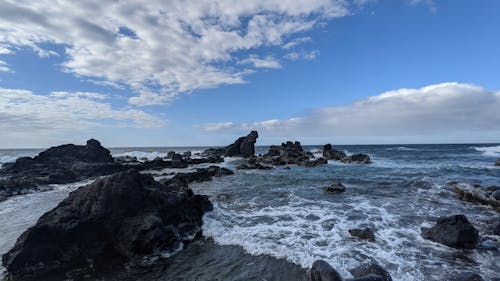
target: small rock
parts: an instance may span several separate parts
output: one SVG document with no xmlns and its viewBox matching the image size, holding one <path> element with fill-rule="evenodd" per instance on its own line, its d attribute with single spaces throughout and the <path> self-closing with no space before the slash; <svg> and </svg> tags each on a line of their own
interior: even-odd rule
<svg viewBox="0 0 500 281">
<path fill-rule="evenodd" d="M 334 182 L 329 186 L 324 188 L 325 191 L 331 193 L 340 193 L 345 192 L 345 186 L 340 182 Z"/>
<path fill-rule="evenodd" d="M 474 248 L 477 243 L 479 238 L 478 231 L 474 227 L 467 219 L 464 215 L 453 215 L 455 216 L 444 217 L 440 218 L 434 226 L 430 228 L 422 228 L 422 237 L 454 248 Z"/>
<path fill-rule="evenodd" d="M 375 235 L 373 231 L 369 228 L 366 228 L 362 229 L 350 229 L 349 232 L 351 235 L 357 237 L 361 239 L 372 241 L 372 242 L 375 241 Z"/>
</svg>

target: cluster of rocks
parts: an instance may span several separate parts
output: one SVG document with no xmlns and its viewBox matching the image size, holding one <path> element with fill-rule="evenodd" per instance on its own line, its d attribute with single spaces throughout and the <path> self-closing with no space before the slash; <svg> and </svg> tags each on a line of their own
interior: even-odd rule
<svg viewBox="0 0 500 281">
<path fill-rule="evenodd" d="M 355 154 L 348 156 L 345 152 L 334 149 L 331 144 L 326 144 L 323 148 L 323 157 L 328 160 L 333 160 L 340 161 L 344 163 L 363 164 L 370 164 L 371 162 L 369 155 L 363 154 Z"/>
<path fill-rule="evenodd" d="M 490 186 L 484 187 L 476 184 L 472 185 L 461 183 L 455 182 L 451 182 L 447 184 L 454 188 L 454 190 L 460 200 L 478 204 L 490 206 L 500 212 L 500 186 Z"/>
<path fill-rule="evenodd" d="M 314 155 L 310 152 L 304 151 L 299 141 L 294 142 L 288 141 L 279 145 L 270 146 L 268 152 L 263 155 L 249 159 L 249 167 L 244 168 L 249 168 L 266 169 L 271 165 L 277 166 L 290 165 L 296 165 L 310 167 L 316 166 L 322 164 L 327 164 L 327 160 L 323 158 L 315 159 Z"/>
<path fill-rule="evenodd" d="M 251 131 L 247 136 L 243 136 L 237 139 L 234 143 L 222 148 L 212 148 L 205 150 L 202 154 L 202 156 L 207 157 L 222 157 L 226 156 L 231 157 L 240 157 L 247 158 L 251 157 L 255 155 L 255 144 L 257 140 L 258 136 L 258 131 Z"/>
<path fill-rule="evenodd" d="M 206 196 L 196 195 L 182 181 L 172 182 L 166 185 L 154 180 L 152 176 L 133 171 L 126 171 L 110 176 L 74 191 L 54 209 L 44 214 L 35 225 L 23 233 L 18 239 L 14 247 L 1 258 L 11 277 L 15 278 L 34 277 L 61 272 L 79 270 L 104 271 L 119 268 L 147 265 L 149 261 L 169 255 L 182 248 L 183 244 L 195 238 L 201 231 L 202 217 L 205 212 L 212 210 L 212 205 Z"/>
</svg>

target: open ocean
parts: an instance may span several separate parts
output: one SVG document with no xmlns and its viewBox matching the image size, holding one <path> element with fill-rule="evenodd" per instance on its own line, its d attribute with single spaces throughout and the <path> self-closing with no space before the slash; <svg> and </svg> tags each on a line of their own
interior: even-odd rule
<svg viewBox="0 0 500 281">
<path fill-rule="evenodd" d="M 500 221 L 500 215 L 491 208 L 458 200 L 447 182 L 454 181 L 471 184 L 500 186 L 500 167 L 494 167 L 495 160 L 500 157 L 500 144 L 444 144 L 440 145 L 390 145 L 334 146 L 349 153 L 368 153 L 374 164 L 366 165 L 344 164 L 336 162 L 309 168 L 292 166 L 288 169 L 280 167 L 267 171 L 239 171 L 234 168 L 244 161 L 238 158 L 227 158 L 219 165 L 235 170 L 235 175 L 217 178 L 209 182 L 190 184 L 195 193 L 207 194 L 214 205 L 214 210 L 204 216 L 203 234 L 210 239 L 198 248 L 195 242 L 166 262 L 175 265 L 143 280 L 301 280 L 315 259 L 325 259 L 345 277 L 350 276 L 348 270 L 363 262 L 376 261 L 388 270 L 395 280 L 445 280 L 455 273 L 470 271 L 478 272 L 487 280 L 500 275 L 500 251 L 482 250 L 457 250 L 421 238 L 420 229 L 424 226 L 431 226 L 440 215 L 465 214 L 479 231 L 481 237 L 492 240 L 492 227 Z M 8 251 L 22 232 L 34 224 L 43 213 L 55 207 L 68 193 L 89 181 L 75 184 L 55 185 L 52 190 L 14 197 L 0 203 L 0 254 Z M 189 148 L 110 148 L 114 157 L 127 155 L 152 159 L 165 156 L 168 150 L 202 152 L 206 147 Z M 0 164 L 10 162 L 21 156 L 33 156 L 42 150 L 0 150 Z M 372 243 L 350 237 L 347 229 L 369 227 L 375 231 L 376 241 Z M 326 194 L 322 188 L 338 180 L 345 184 L 347 192 L 340 194 Z M 306 151 L 319 152 L 322 146 L 303 146 Z M 268 147 L 258 146 L 257 154 L 266 152 Z"/>
</svg>

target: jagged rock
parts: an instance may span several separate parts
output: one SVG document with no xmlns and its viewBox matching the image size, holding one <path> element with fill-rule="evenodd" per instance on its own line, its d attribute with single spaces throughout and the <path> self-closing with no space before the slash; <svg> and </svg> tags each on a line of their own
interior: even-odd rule
<svg viewBox="0 0 500 281">
<path fill-rule="evenodd" d="M 81 268 L 91 270 L 104 271 L 119 267 L 143 263 L 146 257 L 161 257 L 162 253 L 173 252 L 179 249 L 184 241 L 192 239 L 201 231 L 202 215 L 206 212 L 212 210 L 212 206 L 206 196 L 195 195 L 184 185 L 163 185 L 155 181 L 152 176 L 141 174 L 135 171 L 127 171 L 110 176 L 74 191 L 54 209 L 44 214 L 35 225 L 23 233 L 18 239 L 14 247 L 2 257 L 2 261 L 8 272 L 14 278 L 34 277 Z"/>
<path fill-rule="evenodd" d="M 476 245 L 479 239 L 478 231 L 474 227 L 467 219 L 464 215 L 454 215 L 452 216 L 439 218 L 436 224 L 430 228 L 422 228 L 422 237 L 444 245 L 456 248 L 474 248 Z"/>
<path fill-rule="evenodd" d="M 390 274 L 383 268 L 379 265 L 375 263 L 364 263 L 366 264 L 362 264 L 357 267 L 350 270 L 349 270 L 352 275 L 356 278 L 361 278 L 365 277 L 378 278 L 383 277 L 379 280 L 387 281 L 392 281 L 392 278 Z M 369 280 L 378 280 L 380 279 L 366 279 Z M 375 276 L 380 276 L 378 277 Z"/>
<path fill-rule="evenodd" d="M 323 148 L 323 157 L 328 160 L 335 160 L 339 161 L 347 156 L 344 152 L 333 149 L 332 145 L 330 144 L 326 144 Z"/>
<path fill-rule="evenodd" d="M 320 164 L 325 164 L 327 163 L 326 159 L 320 158 L 314 161 L 314 156 L 312 153 L 304 151 L 299 141 L 294 142 L 288 141 L 278 146 L 274 145 L 270 146 L 267 153 L 256 158 L 251 160 L 260 163 L 270 165 L 297 165 L 309 167 L 313 167 Z"/>
<path fill-rule="evenodd" d="M 90 138 L 85 145 L 80 145 L 68 144 L 50 148 L 33 157 L 23 157 L 16 160 L 16 162 L 3 165 L 0 170 L 0 190 L 7 196 L 18 193 L 20 189 L 26 189 L 49 184 L 56 184 L 69 183 L 93 177 L 111 174 L 128 169 L 125 166 L 115 162 L 109 151 L 105 148 L 96 140 Z"/>
<path fill-rule="evenodd" d="M 202 156 L 209 157 L 222 157 L 226 156 L 233 157 L 239 157 L 248 158 L 254 156 L 255 152 L 255 144 L 258 137 L 258 131 L 251 131 L 248 135 L 238 138 L 234 143 L 222 148 L 212 148 L 205 150 L 202 154 Z"/>
<path fill-rule="evenodd" d="M 373 231 L 369 228 L 365 228 L 363 229 L 350 229 L 349 232 L 352 236 L 358 237 L 358 238 L 370 241 L 375 241 L 375 235 Z"/>
<path fill-rule="evenodd" d="M 329 193 L 340 193 L 345 192 L 345 186 L 340 182 L 334 182 L 329 186 L 324 188 L 324 192 L 325 191 Z"/>
<path fill-rule="evenodd" d="M 365 154 L 353 154 L 353 155 L 342 158 L 340 161 L 344 163 L 365 164 L 370 164 L 371 162 L 371 160 L 369 156 Z"/>
<path fill-rule="evenodd" d="M 198 168 L 195 172 L 183 173 L 176 173 L 171 179 L 160 180 L 161 183 L 165 184 L 169 182 L 182 182 L 187 185 L 189 183 L 193 182 L 197 182 L 210 181 L 214 177 L 218 177 L 235 174 L 234 172 L 226 168 L 221 167 L 217 166 L 210 166 L 207 168 Z"/>
</svg>

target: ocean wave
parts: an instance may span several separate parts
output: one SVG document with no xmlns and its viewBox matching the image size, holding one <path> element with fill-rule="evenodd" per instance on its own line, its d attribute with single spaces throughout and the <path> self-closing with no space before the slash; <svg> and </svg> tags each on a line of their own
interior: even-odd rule
<svg viewBox="0 0 500 281">
<path fill-rule="evenodd" d="M 135 157 L 138 159 L 146 158 L 149 160 L 153 160 L 158 157 L 163 158 L 167 156 L 168 152 L 159 152 L 155 151 L 151 152 L 141 151 L 130 151 L 128 152 L 120 153 L 112 156 L 115 157 L 123 157 L 127 156 L 131 157 Z"/>
<path fill-rule="evenodd" d="M 482 152 L 483 155 L 485 156 L 500 157 L 500 146 L 491 146 L 487 147 L 471 147 L 477 151 Z"/>
</svg>

